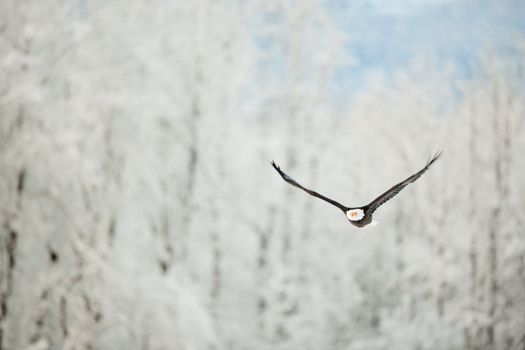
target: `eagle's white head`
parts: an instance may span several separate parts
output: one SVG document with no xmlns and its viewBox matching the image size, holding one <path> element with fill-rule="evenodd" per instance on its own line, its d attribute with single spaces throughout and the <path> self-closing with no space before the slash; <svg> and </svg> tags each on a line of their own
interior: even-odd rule
<svg viewBox="0 0 525 350">
<path fill-rule="evenodd" d="M 346 212 L 346 214 L 347 218 L 351 221 L 357 221 L 361 220 L 364 216 L 364 211 L 361 209 L 351 209 Z"/>
</svg>

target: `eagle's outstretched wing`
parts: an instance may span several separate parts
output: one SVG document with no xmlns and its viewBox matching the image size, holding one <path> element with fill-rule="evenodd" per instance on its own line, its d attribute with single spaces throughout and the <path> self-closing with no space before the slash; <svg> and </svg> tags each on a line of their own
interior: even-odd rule
<svg viewBox="0 0 525 350">
<path fill-rule="evenodd" d="M 438 150 L 434 155 L 421 170 L 414 174 L 409 177 L 403 181 L 395 185 L 375 199 L 365 207 L 368 215 L 370 215 L 378 208 L 383 204 L 395 196 L 404 188 L 409 184 L 415 182 L 420 176 L 424 174 L 433 163 L 441 156 L 442 152 Z"/>
<path fill-rule="evenodd" d="M 291 185 L 301 189 L 311 195 L 318 198 L 323 200 L 339 208 L 345 212 L 349 209 L 348 208 L 341 204 L 316 192 L 311 190 L 304 187 L 298 183 L 292 178 L 283 172 L 278 165 L 277 166 L 273 160 L 271 164 L 284 180 Z"/>
</svg>

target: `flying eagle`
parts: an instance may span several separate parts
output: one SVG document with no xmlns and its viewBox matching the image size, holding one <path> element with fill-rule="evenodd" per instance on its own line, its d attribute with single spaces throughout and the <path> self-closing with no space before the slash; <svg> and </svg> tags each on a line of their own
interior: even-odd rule
<svg viewBox="0 0 525 350">
<path fill-rule="evenodd" d="M 284 180 L 291 185 L 299 188 L 311 195 L 327 202 L 337 207 L 343 211 L 351 224 L 360 228 L 372 223 L 372 215 L 380 206 L 395 196 L 404 188 L 409 184 L 414 182 L 427 171 L 430 166 L 440 157 L 442 152 L 438 150 L 429 160 L 422 169 L 392 187 L 365 206 L 357 207 L 347 207 L 339 203 L 316 192 L 304 187 L 281 170 L 279 166 L 272 160 L 271 164 Z"/>
</svg>

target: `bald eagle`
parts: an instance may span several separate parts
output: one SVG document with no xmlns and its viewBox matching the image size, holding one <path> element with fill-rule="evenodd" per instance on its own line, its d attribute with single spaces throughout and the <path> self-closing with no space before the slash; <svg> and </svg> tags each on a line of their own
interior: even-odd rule
<svg viewBox="0 0 525 350">
<path fill-rule="evenodd" d="M 442 152 L 438 151 L 431 157 L 429 159 L 424 167 L 419 171 L 393 186 L 385 192 L 373 200 L 368 205 L 357 207 L 348 207 L 343 205 L 336 201 L 326 197 L 314 191 L 304 187 L 291 177 L 284 173 L 276 163 L 272 160 L 271 164 L 274 168 L 284 180 L 291 185 L 301 189 L 302 190 L 313 196 L 323 200 L 341 209 L 351 224 L 360 228 L 372 223 L 372 215 L 380 206 L 395 196 L 404 188 L 409 184 L 414 182 L 429 169 L 430 166 L 441 156 Z"/>
</svg>

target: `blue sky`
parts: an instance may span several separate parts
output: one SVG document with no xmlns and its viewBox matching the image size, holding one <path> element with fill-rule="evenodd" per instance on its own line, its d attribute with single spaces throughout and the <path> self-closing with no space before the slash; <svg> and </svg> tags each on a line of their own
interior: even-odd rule
<svg viewBox="0 0 525 350">
<path fill-rule="evenodd" d="M 350 42 L 346 45 L 356 60 L 356 65 L 340 72 L 340 79 L 349 74 L 354 81 L 371 71 L 388 72 L 408 67 L 418 55 L 426 55 L 434 57 L 438 62 L 453 62 L 458 69 L 457 73 L 467 76 L 476 64 L 479 52 L 487 47 L 512 53 L 516 38 L 525 38 L 525 0 L 347 0 L 329 0 L 329 6 L 338 25 L 350 35 Z"/>
</svg>

